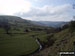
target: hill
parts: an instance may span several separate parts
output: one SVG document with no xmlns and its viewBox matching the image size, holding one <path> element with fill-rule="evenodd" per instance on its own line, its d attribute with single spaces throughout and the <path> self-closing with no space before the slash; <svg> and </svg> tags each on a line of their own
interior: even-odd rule
<svg viewBox="0 0 75 56">
<path fill-rule="evenodd" d="M 68 24 L 68 22 L 60 21 L 34 21 L 36 24 L 48 26 L 53 27 L 62 27 L 63 25 Z"/>
<path fill-rule="evenodd" d="M 26 20 L 16 16 L 0 16 L 0 27 L 3 27 L 5 30 L 7 27 L 7 31 L 9 27 L 10 28 L 12 28 L 8 31 L 13 33 L 14 32 L 19 33 L 23 33 L 27 31 L 32 31 L 36 30 L 34 31 L 42 30 L 49 27 L 44 26 L 41 26 L 33 23 L 32 21 Z"/>
<path fill-rule="evenodd" d="M 73 47 L 74 49 L 73 42 L 75 42 L 75 21 L 71 21 L 69 24 L 68 28 L 62 30 L 58 32 L 53 34 L 54 35 L 49 37 L 55 39 L 56 39 L 53 45 L 46 48 L 42 50 L 38 53 L 37 52 L 36 56 L 59 56 L 59 52 L 62 51 L 73 51 L 74 50 Z M 50 43 L 50 42 L 49 41 L 49 43 Z M 35 55 L 34 54 L 34 56 L 35 56 Z"/>
</svg>

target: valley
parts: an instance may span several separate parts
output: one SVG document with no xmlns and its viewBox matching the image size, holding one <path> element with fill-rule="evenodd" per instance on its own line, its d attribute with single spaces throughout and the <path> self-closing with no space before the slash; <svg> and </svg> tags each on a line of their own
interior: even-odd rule
<svg viewBox="0 0 75 56">
<path fill-rule="evenodd" d="M 72 51 L 73 49 L 72 45 L 74 44 L 72 44 L 75 40 L 75 27 L 74 29 L 75 25 L 75 21 L 69 22 L 69 23 L 64 25 L 61 27 L 57 27 L 47 26 L 43 25 L 35 24 L 36 23 L 28 20 L 25 20 L 19 17 L 13 16 L 0 16 L 0 56 L 42 56 L 40 55 L 45 56 L 59 56 L 58 52 L 61 51 Z"/>
</svg>

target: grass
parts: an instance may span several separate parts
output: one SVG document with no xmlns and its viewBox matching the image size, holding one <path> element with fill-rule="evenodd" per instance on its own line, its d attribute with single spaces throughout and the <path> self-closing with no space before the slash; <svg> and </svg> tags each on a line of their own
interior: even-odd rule
<svg viewBox="0 0 75 56">
<path fill-rule="evenodd" d="M 36 37 L 37 39 L 38 38 L 42 41 L 48 41 L 46 39 L 48 35 L 48 33 L 47 35 L 45 31 L 33 31 L 27 32 L 24 34 L 20 34 L 18 32 L 22 33 L 21 32 L 25 33 L 22 31 L 10 30 L 11 33 L 13 33 L 9 35 L 7 34 L 2 34 L 5 33 L 4 29 L 0 29 L 0 56 L 15 56 L 24 55 L 32 53 L 39 48 L 39 46 L 35 40 Z M 33 36 L 31 35 L 35 35 L 35 38 L 33 38 L 32 39 Z M 18 33 L 19 34 L 13 34 L 14 33 Z"/>
<path fill-rule="evenodd" d="M 4 29 L 2 28 L 0 28 L 0 33 L 6 33 Z"/>
<path fill-rule="evenodd" d="M 73 51 L 74 45 L 73 47 L 73 43 L 75 40 L 75 32 L 70 33 L 69 29 L 66 29 L 58 33 L 55 33 L 53 37 L 54 38 L 56 39 L 55 44 L 54 42 L 53 46 L 51 46 L 41 51 L 39 52 L 41 53 L 37 53 L 36 56 L 38 56 L 38 54 L 41 55 L 42 53 L 42 56 L 59 56 L 59 51 Z M 72 35 L 71 36 L 71 34 L 72 34 Z"/>
<path fill-rule="evenodd" d="M 35 39 L 28 35 L 22 34 L 23 35 L 17 34 L 15 34 L 11 36 L 6 34 L 0 34 L 0 56 L 10 56 L 23 55 L 28 54 L 33 52 L 39 47 L 35 40 Z"/>
</svg>

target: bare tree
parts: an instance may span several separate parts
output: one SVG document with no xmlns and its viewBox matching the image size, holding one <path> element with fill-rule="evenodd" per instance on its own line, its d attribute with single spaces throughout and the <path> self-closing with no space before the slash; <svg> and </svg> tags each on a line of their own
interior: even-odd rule
<svg viewBox="0 0 75 56">
<path fill-rule="evenodd" d="M 0 27 L 4 28 L 5 32 L 8 34 L 9 34 L 10 26 L 10 25 L 8 21 L 8 20 L 3 17 L 0 19 Z"/>
</svg>

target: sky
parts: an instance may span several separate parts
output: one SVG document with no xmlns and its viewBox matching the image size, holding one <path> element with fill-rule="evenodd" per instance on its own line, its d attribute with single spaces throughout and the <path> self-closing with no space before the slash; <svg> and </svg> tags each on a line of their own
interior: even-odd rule
<svg viewBox="0 0 75 56">
<path fill-rule="evenodd" d="M 73 16 L 75 16 L 75 9 L 73 9 L 73 4 L 75 4 L 75 0 L 0 0 L 0 15 L 12 15 L 22 17 L 24 19 L 36 21 L 68 21 L 73 20 Z"/>
</svg>

